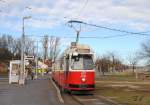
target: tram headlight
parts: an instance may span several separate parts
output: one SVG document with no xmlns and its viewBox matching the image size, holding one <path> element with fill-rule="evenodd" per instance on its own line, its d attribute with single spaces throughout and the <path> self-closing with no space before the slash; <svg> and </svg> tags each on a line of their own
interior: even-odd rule
<svg viewBox="0 0 150 105">
<path fill-rule="evenodd" d="M 84 78 L 82 78 L 82 82 L 85 82 L 87 80 Z"/>
</svg>

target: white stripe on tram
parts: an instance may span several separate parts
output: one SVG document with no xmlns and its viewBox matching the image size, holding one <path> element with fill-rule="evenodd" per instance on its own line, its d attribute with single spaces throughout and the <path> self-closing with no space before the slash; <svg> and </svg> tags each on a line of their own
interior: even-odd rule
<svg viewBox="0 0 150 105">
<path fill-rule="evenodd" d="M 70 70 L 68 71 L 75 72 L 95 72 L 95 70 Z"/>
</svg>

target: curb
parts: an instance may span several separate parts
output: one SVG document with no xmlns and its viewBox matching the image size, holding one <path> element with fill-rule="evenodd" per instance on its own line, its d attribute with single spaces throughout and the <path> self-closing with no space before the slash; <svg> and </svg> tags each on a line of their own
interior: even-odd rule
<svg viewBox="0 0 150 105">
<path fill-rule="evenodd" d="M 56 85 L 51 78 L 50 79 L 52 83 L 56 89 L 58 98 L 61 103 L 64 103 L 64 101 L 62 97 L 59 89 Z"/>
</svg>

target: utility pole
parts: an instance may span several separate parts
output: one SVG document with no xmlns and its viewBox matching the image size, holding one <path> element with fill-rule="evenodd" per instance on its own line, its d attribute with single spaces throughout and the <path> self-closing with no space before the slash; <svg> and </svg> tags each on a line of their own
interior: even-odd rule
<svg viewBox="0 0 150 105">
<path fill-rule="evenodd" d="M 37 80 L 37 76 L 38 64 L 38 42 L 37 40 L 37 45 L 36 58 L 36 66 L 35 77 Z"/>
<path fill-rule="evenodd" d="M 48 36 L 46 36 L 45 35 L 43 44 L 44 48 L 44 62 L 47 58 L 48 54 Z"/>
<path fill-rule="evenodd" d="M 20 84 L 24 85 L 25 81 L 25 77 L 24 72 L 25 74 L 25 67 L 24 56 L 24 52 L 25 48 L 24 50 L 25 42 L 25 36 L 24 27 L 24 23 L 25 19 L 28 19 L 32 17 L 30 16 L 28 17 L 23 17 L 22 20 L 23 24 L 22 22 L 22 37 L 21 41 L 22 39 L 21 46 L 21 68 L 19 80 L 19 84 Z"/>
</svg>

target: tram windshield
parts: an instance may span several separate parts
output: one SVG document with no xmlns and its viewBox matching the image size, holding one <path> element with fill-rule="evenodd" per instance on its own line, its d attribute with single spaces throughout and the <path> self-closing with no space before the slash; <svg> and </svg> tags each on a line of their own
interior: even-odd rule
<svg viewBox="0 0 150 105">
<path fill-rule="evenodd" d="M 71 68 L 75 70 L 90 70 L 94 68 L 94 65 L 93 60 L 91 55 L 80 55 L 76 56 L 72 56 L 71 63 Z"/>
</svg>

